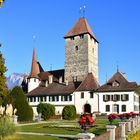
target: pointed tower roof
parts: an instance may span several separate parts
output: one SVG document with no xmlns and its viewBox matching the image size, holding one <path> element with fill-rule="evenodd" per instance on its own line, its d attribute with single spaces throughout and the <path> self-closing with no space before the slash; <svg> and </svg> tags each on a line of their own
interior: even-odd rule
<svg viewBox="0 0 140 140">
<path fill-rule="evenodd" d="M 36 58 L 36 51 L 34 47 L 33 51 L 32 62 L 31 69 L 29 77 L 32 78 L 30 77 L 34 78 L 32 77 L 37 78 L 38 78 L 38 74 L 40 73 L 38 64 Z"/>
<path fill-rule="evenodd" d="M 96 79 L 93 75 L 92 73 L 88 73 L 86 77 L 82 82 L 78 88 L 77 87 L 76 91 L 88 91 L 95 90 L 99 88 L 99 85 Z"/>
<path fill-rule="evenodd" d="M 64 38 L 67 38 L 75 36 L 82 34 L 83 34 L 87 33 L 91 35 L 91 37 L 92 37 L 98 42 L 90 27 L 87 22 L 85 18 L 83 17 L 84 18 L 80 18 L 71 30 L 66 34 Z"/>
</svg>

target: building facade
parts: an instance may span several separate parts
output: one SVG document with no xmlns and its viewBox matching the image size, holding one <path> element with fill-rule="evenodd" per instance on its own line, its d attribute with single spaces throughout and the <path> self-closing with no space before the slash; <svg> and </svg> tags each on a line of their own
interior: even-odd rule
<svg viewBox="0 0 140 140">
<path fill-rule="evenodd" d="M 90 113 L 95 112 L 105 113 L 109 114 L 112 113 L 135 112 L 139 112 L 139 101 L 138 96 L 135 92 L 137 85 L 135 82 L 128 82 L 124 76 L 118 71 L 114 75 L 106 84 L 100 86 L 98 82 L 98 42 L 95 36 L 89 26 L 85 18 L 80 18 L 71 30 L 68 32 L 64 38 L 66 43 L 65 48 L 65 67 L 64 69 L 49 71 L 44 71 L 41 66 L 39 62 L 37 62 L 35 48 L 33 51 L 33 55 L 30 74 L 26 80 L 28 89 L 27 97 L 29 103 L 32 107 L 35 115 L 37 115 L 36 107 L 40 102 L 45 103 L 49 103 L 55 105 L 56 114 L 61 114 L 64 106 L 69 105 L 75 105 L 78 114 L 86 112 Z"/>
</svg>

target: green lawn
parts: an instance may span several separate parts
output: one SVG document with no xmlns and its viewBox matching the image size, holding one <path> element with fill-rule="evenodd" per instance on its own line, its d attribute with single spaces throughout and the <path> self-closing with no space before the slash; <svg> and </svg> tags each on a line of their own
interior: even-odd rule
<svg viewBox="0 0 140 140">
<path fill-rule="evenodd" d="M 78 123 L 78 121 L 62 121 L 58 122 L 44 122 L 44 124 L 31 125 L 25 126 L 20 126 L 16 127 L 16 131 L 19 132 L 28 132 L 41 133 L 58 134 L 75 135 L 82 132 L 83 131 L 80 127 Z M 17 136 L 13 139 L 5 139 L 8 140 L 28 140 L 26 139 L 34 140 L 38 140 L 36 139 L 42 140 L 46 140 L 44 139 L 51 140 L 72 140 L 74 139 L 62 138 L 50 136 L 40 136 L 22 135 L 14 135 Z M 89 129 L 88 131 L 95 134 L 95 135 L 99 135 L 105 132 L 106 132 L 106 125 L 110 124 L 108 120 L 101 120 L 97 119 L 95 122 L 95 126 Z M 116 120 L 112 123 L 116 125 L 118 124 L 118 121 Z M 63 126 L 68 126 L 67 125 L 71 127 L 65 127 Z"/>
<path fill-rule="evenodd" d="M 40 136 L 26 135 L 15 135 L 11 137 L 9 137 L 3 140 L 73 140 L 75 139 L 65 138 L 58 137 L 48 136 Z"/>
</svg>

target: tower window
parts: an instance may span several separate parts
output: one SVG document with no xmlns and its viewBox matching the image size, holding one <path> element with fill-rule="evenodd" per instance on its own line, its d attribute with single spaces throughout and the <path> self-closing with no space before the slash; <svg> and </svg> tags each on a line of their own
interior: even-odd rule
<svg viewBox="0 0 140 140">
<path fill-rule="evenodd" d="M 72 40 L 74 40 L 74 37 L 69 38 Z"/>
<path fill-rule="evenodd" d="M 83 39 L 84 38 L 84 34 L 82 34 L 81 36 L 80 34 L 80 39 Z"/>
<path fill-rule="evenodd" d="M 75 46 L 75 50 L 77 53 L 78 49 L 78 46 Z"/>
</svg>

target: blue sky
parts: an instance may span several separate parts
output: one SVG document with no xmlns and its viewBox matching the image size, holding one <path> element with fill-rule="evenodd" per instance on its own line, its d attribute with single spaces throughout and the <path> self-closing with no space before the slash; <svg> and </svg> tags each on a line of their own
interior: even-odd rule
<svg viewBox="0 0 140 140">
<path fill-rule="evenodd" d="M 6 64 L 8 70 L 6 76 L 13 72 L 24 73 L 24 72 L 29 73 L 31 63 L 33 47 L 35 47 L 37 51 L 37 57 L 39 61 L 45 70 L 50 70 L 52 64 L 52 69 L 59 69 L 64 68 L 65 54 L 65 42 L 63 38 L 66 34 L 80 17 L 79 10 L 80 7 L 86 5 L 86 11 L 85 16 L 89 24 L 97 38 L 99 42 L 99 81 L 102 85 L 106 80 L 106 74 L 109 79 L 115 72 L 118 64 L 120 72 L 126 72 L 127 78 L 130 81 L 135 81 L 140 85 L 140 64 L 139 60 L 140 48 L 139 46 L 140 42 L 140 1 L 138 0 L 70 0 L 44 0 L 40 1 L 30 0 L 26 1 L 12 0 L 6 0 L 3 6 L 0 10 L 0 41 L 3 45 L 3 48 L 1 50 L 5 58 Z M 37 36 L 34 42 L 33 40 L 33 35 Z"/>
</svg>

